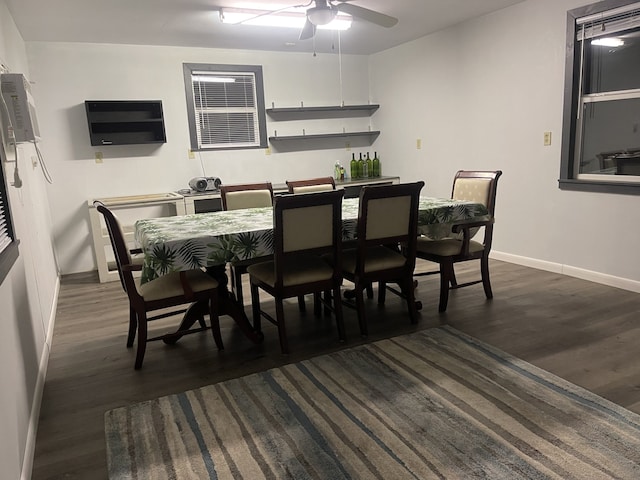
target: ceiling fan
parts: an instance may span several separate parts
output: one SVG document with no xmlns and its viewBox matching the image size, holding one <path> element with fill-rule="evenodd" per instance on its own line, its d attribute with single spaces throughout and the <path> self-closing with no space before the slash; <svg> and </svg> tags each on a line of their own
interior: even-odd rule
<svg viewBox="0 0 640 480">
<path fill-rule="evenodd" d="M 364 20 L 387 28 L 392 27 L 398 22 L 398 19 L 369 9 L 348 3 L 351 0 L 312 0 L 307 6 L 315 2 L 315 6 L 306 10 L 306 20 L 300 35 L 299 39 L 303 40 L 311 38 L 315 35 L 316 27 L 320 25 L 325 25 L 331 22 L 339 12 L 345 13 L 355 18 Z"/>
</svg>

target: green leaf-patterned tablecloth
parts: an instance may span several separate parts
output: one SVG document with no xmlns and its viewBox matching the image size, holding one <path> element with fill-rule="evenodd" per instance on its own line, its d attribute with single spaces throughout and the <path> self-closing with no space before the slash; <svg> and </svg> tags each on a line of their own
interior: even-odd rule
<svg viewBox="0 0 640 480">
<path fill-rule="evenodd" d="M 273 239 L 272 235 L 273 217 L 272 207 L 214 212 L 140 220 L 135 223 L 135 238 L 145 255 L 141 282 L 145 282 L 171 272 L 201 267 L 219 265 L 231 261 L 255 258 L 273 254 Z M 452 224 L 467 220 L 483 220 L 489 217 L 488 211 L 482 204 L 446 199 L 421 197 L 419 207 L 419 233 L 436 240 L 450 236 Z M 343 221 L 343 240 L 355 240 L 359 198 L 343 199 L 342 215 Z"/>
</svg>

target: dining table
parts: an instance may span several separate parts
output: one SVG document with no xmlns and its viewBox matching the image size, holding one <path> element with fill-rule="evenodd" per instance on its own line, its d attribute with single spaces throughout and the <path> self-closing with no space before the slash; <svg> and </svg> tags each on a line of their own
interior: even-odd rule
<svg viewBox="0 0 640 480">
<path fill-rule="evenodd" d="M 228 211 L 218 211 L 169 217 L 142 219 L 135 222 L 135 239 L 144 256 L 140 282 L 145 283 L 172 272 L 204 267 L 219 283 L 219 314 L 231 316 L 247 337 L 256 344 L 263 340 L 262 332 L 254 330 L 244 311 L 244 307 L 237 302 L 227 286 L 226 266 L 229 262 L 267 257 L 273 254 L 273 210 L 270 206 Z M 490 215 L 486 207 L 480 203 L 442 198 L 420 197 L 418 209 L 418 234 L 435 240 L 452 237 L 452 226 L 459 223 L 488 220 Z M 359 198 L 344 198 L 342 204 L 342 241 L 356 240 L 359 205 Z M 171 343 L 177 340 L 202 314 L 202 309 L 195 305 L 187 313 L 177 331 L 164 341 Z"/>
</svg>

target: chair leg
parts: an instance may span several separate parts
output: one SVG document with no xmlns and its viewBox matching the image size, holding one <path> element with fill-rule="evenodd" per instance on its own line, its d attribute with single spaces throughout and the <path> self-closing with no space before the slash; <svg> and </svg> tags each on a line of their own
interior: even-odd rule
<svg viewBox="0 0 640 480">
<path fill-rule="evenodd" d="M 340 296 L 340 286 L 338 285 L 333 288 L 333 304 L 337 327 L 339 339 L 340 342 L 346 342 L 346 333 L 343 316 L 342 308 L 342 304 Z M 327 301 L 331 300 L 330 296 L 330 292 L 325 292 Z"/>
<path fill-rule="evenodd" d="M 138 320 L 138 331 L 137 350 L 134 368 L 138 371 L 142 366 L 142 365 L 146 349 L 147 339 L 147 321 L 146 312 L 139 312 L 137 316 Z"/>
<path fill-rule="evenodd" d="M 384 305 L 386 300 L 386 289 L 387 285 L 386 282 L 381 281 L 379 282 L 378 293 L 378 304 L 380 305 Z"/>
<path fill-rule="evenodd" d="M 320 316 L 322 309 L 321 293 L 317 292 L 313 294 L 314 298 L 314 313 L 316 316 Z"/>
<path fill-rule="evenodd" d="M 451 288 L 456 288 L 459 286 L 458 285 L 453 264 L 451 265 L 450 280 L 450 284 Z"/>
<path fill-rule="evenodd" d="M 452 276 L 455 276 L 452 262 L 445 262 L 440 264 L 440 293 L 439 308 L 439 312 L 445 312 L 447 308 L 449 293 L 449 285 L 450 285 Z"/>
<path fill-rule="evenodd" d="M 489 268 L 489 262 L 488 253 L 481 258 L 481 271 L 482 281 L 485 293 L 487 299 L 492 299 L 493 295 L 490 281 Z"/>
<path fill-rule="evenodd" d="M 224 350 L 224 347 L 221 335 L 219 318 L 218 314 L 218 310 L 217 291 L 214 290 L 209 301 L 209 311 L 212 334 L 218 350 Z"/>
<path fill-rule="evenodd" d="M 284 354 L 288 354 L 289 350 L 286 332 L 284 317 L 284 307 L 282 298 L 276 298 L 275 302 L 276 304 L 276 317 L 278 325 L 279 341 L 280 341 L 281 351 Z"/>
<path fill-rule="evenodd" d="M 305 312 L 306 310 L 306 308 L 305 299 L 303 295 L 299 295 L 298 297 L 298 301 L 299 311 L 301 312 Z"/>
<path fill-rule="evenodd" d="M 367 298 L 369 299 L 373 299 L 374 296 L 373 287 L 372 283 L 368 283 L 366 286 Z"/>
<path fill-rule="evenodd" d="M 132 348 L 136 334 L 137 324 L 137 315 L 135 309 L 130 304 L 130 310 L 129 329 L 127 338 L 127 342 L 126 344 L 127 348 Z"/>
<path fill-rule="evenodd" d="M 331 310 L 330 306 L 332 301 L 331 291 L 329 290 L 324 292 L 324 313 L 325 315 L 329 315 L 331 314 Z M 338 288 L 338 294 L 339 292 L 339 286 Z"/>
<path fill-rule="evenodd" d="M 414 287 L 413 282 L 413 276 L 403 280 L 401 284 L 401 288 L 403 295 L 406 299 L 409 312 L 409 315 L 411 324 L 417 324 L 418 320 L 418 312 L 417 305 L 415 299 Z"/>
<path fill-rule="evenodd" d="M 253 327 L 256 332 L 261 332 L 261 314 L 260 307 L 259 290 L 257 285 L 250 283 L 251 298 L 253 318 Z"/>
<path fill-rule="evenodd" d="M 364 297 L 364 290 L 366 287 L 356 284 L 355 288 L 356 304 L 357 312 L 361 335 L 364 337 L 368 336 L 368 331 L 366 319 Z"/>
</svg>

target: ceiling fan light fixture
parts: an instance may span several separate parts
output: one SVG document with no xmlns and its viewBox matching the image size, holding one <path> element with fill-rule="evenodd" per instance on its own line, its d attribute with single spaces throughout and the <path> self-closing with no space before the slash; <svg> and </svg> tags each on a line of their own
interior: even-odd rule
<svg viewBox="0 0 640 480">
<path fill-rule="evenodd" d="M 313 24 L 317 26 L 321 26 L 326 25 L 332 22 L 336 16 L 337 12 L 338 11 L 328 6 L 324 7 L 315 7 L 307 9 L 307 17 L 309 21 Z"/>
<path fill-rule="evenodd" d="M 271 13 L 267 10 L 240 9 L 228 8 L 224 8 L 219 11 L 220 19 L 221 23 L 237 25 L 239 24 L 246 25 L 263 26 L 302 29 L 306 19 L 305 13 L 291 12 L 287 12 Z M 333 21 L 323 25 L 318 25 L 318 29 L 341 30 L 346 30 L 350 28 L 352 21 L 352 17 L 347 15 L 334 15 Z"/>
</svg>

